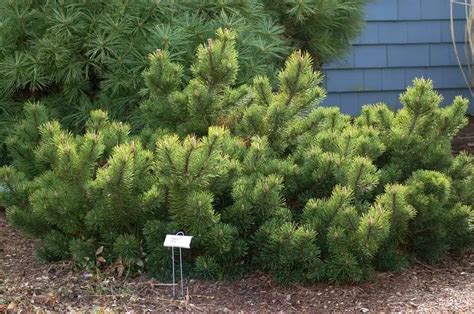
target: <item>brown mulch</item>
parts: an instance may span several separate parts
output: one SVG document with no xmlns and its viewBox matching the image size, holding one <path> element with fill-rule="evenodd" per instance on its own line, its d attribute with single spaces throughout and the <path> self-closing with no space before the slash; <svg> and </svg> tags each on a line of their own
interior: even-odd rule
<svg viewBox="0 0 474 314">
<path fill-rule="evenodd" d="M 467 151 L 474 155 L 474 115 L 468 116 L 469 121 L 468 125 L 461 130 L 457 135 L 452 142 L 453 151 L 455 154 L 461 152 L 459 151 L 463 150 Z"/>
<path fill-rule="evenodd" d="M 370 282 L 357 285 L 316 284 L 310 286 L 294 285 L 283 287 L 276 284 L 268 276 L 258 273 L 234 282 L 216 282 L 190 281 L 188 288 L 188 297 L 184 300 L 172 300 L 170 287 L 144 275 L 134 278 L 123 279 L 105 274 L 88 277 L 72 269 L 69 263 L 60 263 L 44 265 L 39 263 L 34 254 L 35 241 L 26 237 L 7 224 L 3 211 L 0 215 L 0 314 L 7 309 L 34 311 L 42 309 L 62 312 L 95 310 L 99 312 L 108 311 L 150 311 L 154 312 L 173 311 L 207 312 L 212 311 L 283 311 L 287 312 L 314 311 L 439 311 L 474 312 L 474 252 L 457 259 L 450 257 L 434 267 L 419 263 L 402 274 L 380 273 Z"/>
</svg>

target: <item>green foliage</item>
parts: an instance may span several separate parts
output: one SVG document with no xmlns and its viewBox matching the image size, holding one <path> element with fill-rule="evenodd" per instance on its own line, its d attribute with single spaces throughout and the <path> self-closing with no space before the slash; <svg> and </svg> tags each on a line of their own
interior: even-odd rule
<svg viewBox="0 0 474 314">
<path fill-rule="evenodd" d="M 91 265 L 95 262 L 96 249 L 94 241 L 85 241 L 77 238 L 73 239 L 69 242 L 69 250 L 76 265 L 80 267 L 85 268 Z"/>
<path fill-rule="evenodd" d="M 389 233 L 390 223 L 390 212 L 377 202 L 362 213 L 358 212 L 353 202 L 358 198 L 349 187 L 336 186 L 330 198 L 326 200 L 316 199 L 309 200 L 304 210 L 303 221 L 307 223 L 322 236 L 319 240 L 322 251 L 322 255 L 327 258 L 326 275 L 330 281 L 352 281 L 356 282 L 366 278 L 371 271 L 371 260 Z"/>
<path fill-rule="evenodd" d="M 296 227 L 293 223 L 286 222 L 281 225 L 274 223 L 267 224 L 263 226 L 266 233 L 266 238 L 261 253 L 260 262 L 265 270 L 269 271 L 279 281 L 283 283 L 302 282 L 311 282 L 320 279 L 322 264 L 319 258 L 319 250 L 316 241 L 316 232 L 305 226 Z"/>
<path fill-rule="evenodd" d="M 208 38 L 220 27 L 232 28 L 246 36 L 237 42 L 242 52 L 240 81 L 258 73 L 265 74 L 273 73 L 281 61 L 289 52 L 291 45 L 284 37 L 284 28 L 276 23 L 272 17 L 258 2 L 250 1 L 229 2 L 221 6 L 211 1 L 154 1 L 150 0 L 130 1 L 115 0 L 73 1 L 7 1 L 0 3 L 0 78 L 0 100 L 6 99 L 5 118 L 18 112 L 21 101 L 42 99 L 67 128 L 83 129 L 89 110 L 96 108 L 107 110 L 115 117 L 122 119 L 130 117 L 141 97 L 138 91 L 144 87 L 141 75 L 147 63 L 146 55 L 157 49 L 169 49 L 173 57 L 185 64 L 187 70 L 192 63 L 196 47 Z"/>
<path fill-rule="evenodd" d="M 116 256 L 121 258 L 125 264 L 129 264 L 137 260 L 140 256 L 140 245 L 138 240 L 132 235 L 119 235 L 116 239 L 113 245 L 113 250 Z"/>
<path fill-rule="evenodd" d="M 465 115 L 468 105 L 468 101 L 460 97 L 456 98 L 451 106 L 444 108 L 438 108 L 443 96 L 434 91 L 431 80 L 415 79 L 413 86 L 408 88 L 407 92 L 401 95 L 400 100 L 404 106 L 397 114 L 391 126 L 392 131 L 388 135 L 387 139 L 389 148 L 386 155 L 393 161 L 386 165 L 386 168 L 394 172 L 397 180 L 406 180 L 412 172 L 418 169 L 442 170 L 448 168 L 452 161 L 450 146 L 450 140 L 459 129 L 465 125 L 467 121 Z"/>
<path fill-rule="evenodd" d="M 171 276 L 171 262 L 172 264 L 171 256 L 169 249 L 162 246 L 166 234 L 175 234 L 177 231 L 176 226 L 168 222 L 163 222 L 156 219 L 154 220 L 149 220 L 145 225 L 143 231 L 143 238 L 145 239 L 146 265 L 146 270 L 152 275 L 163 280 L 168 280 Z"/>
<path fill-rule="evenodd" d="M 389 234 L 382 244 L 381 248 L 378 252 L 376 262 L 377 267 L 383 270 L 391 270 L 398 271 L 402 270 L 409 265 L 409 257 L 406 248 L 408 244 L 409 224 L 416 214 L 415 208 L 407 202 L 407 187 L 399 184 L 386 185 L 385 193 L 377 196 L 376 204 L 389 212 L 390 218 L 390 229 Z"/>
<path fill-rule="evenodd" d="M 455 193 L 453 193 L 451 201 L 456 202 L 460 202 L 464 204 L 474 204 L 474 190 L 472 187 L 474 183 L 474 167 L 472 166 L 474 163 L 474 157 L 462 151 L 453 161 L 451 167 L 448 172 L 449 176 L 453 179 L 452 182 L 452 188 Z"/>
<path fill-rule="evenodd" d="M 24 107 L 24 120 L 17 124 L 6 139 L 5 144 L 9 149 L 9 153 L 12 160 L 12 166 L 28 175 L 36 175 L 42 171 L 42 167 L 31 162 L 31 157 L 34 153 L 34 147 L 39 143 L 41 138 L 40 127 L 49 120 L 48 114 L 46 108 L 38 103 L 27 102 Z"/>
<path fill-rule="evenodd" d="M 84 135 L 75 136 L 63 130 L 57 121 L 50 121 L 45 115 L 44 122 L 34 131 L 24 126 L 34 125 L 37 115 L 26 114 L 25 118 L 14 130 L 8 142 L 18 154 L 14 158 L 14 163 L 22 172 L 11 166 L 0 168 L 2 179 L 7 188 L 7 193 L 2 194 L 4 203 L 8 206 L 7 215 L 11 222 L 18 227 L 36 236 L 43 238 L 44 243 L 38 254 L 42 259 L 57 260 L 71 255 L 79 265 L 83 265 L 86 257 L 93 261 L 95 250 L 101 242 L 113 243 L 113 256 L 130 262 L 140 256 L 138 237 L 142 237 L 142 228 L 147 220 L 160 214 L 162 191 L 156 187 L 152 173 L 153 155 L 128 135 L 129 127 L 121 123 L 108 121 L 107 113 L 93 110 Z M 44 113 L 44 106 L 37 104 L 27 106 L 27 110 L 33 108 L 38 112 Z M 24 173 L 27 173 L 34 178 L 27 178 Z M 30 154 L 27 159 L 25 153 Z"/>
<path fill-rule="evenodd" d="M 79 265 L 95 259 L 94 250 L 103 247 L 108 262 L 119 261 L 130 270 L 143 265 L 152 274 L 165 280 L 170 278 L 170 250 L 162 246 L 165 235 L 182 231 L 193 236 L 192 248 L 185 255 L 184 267 L 194 275 L 209 279 L 234 278 L 255 269 L 267 271 L 282 283 L 319 281 L 357 282 L 371 278 L 376 269 L 401 271 L 417 258 L 433 263 L 449 252 L 461 252 L 473 246 L 473 199 L 474 165 L 469 154 L 451 155 L 450 140 L 465 123 L 466 100 L 457 97 L 451 106 L 439 107 L 441 96 L 433 90 L 431 80 L 418 79 L 400 98 L 404 108 L 394 113 L 384 104 L 364 107 L 361 115 L 353 119 L 334 108 L 316 108 L 326 94 L 320 86 L 322 76 L 313 70 L 312 58 L 306 53 L 296 52 L 289 57 L 278 77 L 278 90 L 272 89 L 269 79 L 259 75 L 248 85 L 239 85 L 236 80 L 238 67 L 235 33 L 221 28 L 215 39 L 198 48 L 196 60 L 191 69 L 192 78 L 187 82 L 176 75 L 187 72 L 164 51 L 153 53 L 144 75 L 147 90 L 141 108 L 146 127 L 140 135 L 130 135 L 131 126 L 110 120 L 105 111 L 93 110 L 82 134 L 74 134 L 65 130 L 59 122 L 49 117 L 43 105 L 31 103 L 25 106 L 26 114 L 8 139 L 13 159 L 12 166 L 0 167 L 0 183 L 8 189 L 1 196 L 11 223 L 41 239 L 43 244 L 38 254 L 47 261 L 72 257 Z"/>
<path fill-rule="evenodd" d="M 235 82 L 238 69 L 237 53 L 235 49 L 235 33 L 219 28 L 216 41 L 209 40 L 208 45 L 199 46 L 196 54 L 197 58 L 192 68 L 193 77 L 184 89 L 179 86 L 182 74 L 181 65 L 169 61 L 169 53 L 160 51 L 150 55 L 150 67 L 145 70 L 145 80 L 150 98 L 141 104 L 140 109 L 142 113 L 141 119 L 147 127 L 154 128 L 158 126 L 168 132 L 175 132 L 181 135 L 191 134 L 206 135 L 209 126 L 218 124 L 228 114 L 229 106 L 235 106 L 235 102 L 244 101 L 247 91 L 244 85 L 241 89 L 229 89 Z"/>
<path fill-rule="evenodd" d="M 99 108 L 110 113 L 112 117 L 123 121 L 131 118 L 140 121 L 135 115 L 137 106 L 144 94 L 138 92 L 145 87 L 142 74 L 147 64 L 147 55 L 155 51 L 156 55 L 165 54 L 164 59 L 170 58 L 184 65 L 156 75 L 157 67 L 167 62 L 152 64 L 153 71 L 145 71 L 145 83 L 149 86 L 153 80 L 160 81 L 162 91 L 172 90 L 188 80 L 191 76 L 200 77 L 199 73 L 212 74 L 206 70 L 207 65 L 214 68 L 212 75 L 224 74 L 241 84 L 249 81 L 256 75 L 268 75 L 272 80 L 284 60 L 295 46 L 307 49 L 321 61 L 326 62 L 342 54 L 361 29 L 363 6 L 366 1 L 335 1 L 316 3 L 296 3 L 285 1 L 274 4 L 259 0 L 227 1 L 201 0 L 197 1 L 111 0 L 59 1 L 4 0 L 0 5 L 0 134 L 17 120 L 16 115 L 21 112 L 23 102 L 42 100 L 51 112 L 66 128 L 82 131 L 90 111 Z M 197 56 L 206 58 L 207 52 L 198 47 L 212 36 L 220 28 L 232 29 L 240 35 L 235 42 L 241 57 L 233 63 L 218 65 L 222 60 L 217 59 L 200 69 L 192 67 L 196 51 L 201 51 Z M 5 147 L 0 147 L 0 161 L 7 162 Z M 159 80 L 160 75 L 170 79 L 166 83 Z M 207 95 L 200 95 L 203 102 Z M 199 92 L 193 87 L 190 92 Z M 220 49 L 218 44 L 213 50 Z"/>
<path fill-rule="evenodd" d="M 68 257 L 68 240 L 67 236 L 62 233 L 56 231 L 52 231 L 47 234 L 43 241 L 42 245 L 37 249 L 36 254 L 39 259 L 44 262 L 52 262 L 64 260 Z"/>
<path fill-rule="evenodd" d="M 216 280 L 217 279 L 222 279 L 222 275 L 223 275 L 221 268 L 219 265 L 212 256 L 198 256 L 195 262 L 196 266 L 196 272 L 204 279 L 208 279 L 208 280 L 212 279 Z"/>
<path fill-rule="evenodd" d="M 263 0 L 265 7 L 276 15 L 280 23 L 284 25 L 286 34 L 291 34 L 290 37 L 297 47 L 310 52 L 320 64 L 339 56 L 343 55 L 346 51 L 350 44 L 350 39 L 356 36 L 362 28 L 363 22 L 364 7 L 371 0 L 342 0 L 308 1 L 268 0 Z"/>
<path fill-rule="evenodd" d="M 443 174 L 435 171 L 419 170 L 413 174 L 412 178 L 407 182 L 408 188 L 408 200 L 417 210 L 417 214 L 412 222 L 410 226 L 411 232 L 411 246 L 416 255 L 425 260 L 432 262 L 436 262 L 450 249 L 458 250 L 463 249 L 472 245 L 473 234 L 472 225 L 472 203 L 465 205 L 454 201 L 450 196 L 453 192 L 450 178 Z"/>
</svg>

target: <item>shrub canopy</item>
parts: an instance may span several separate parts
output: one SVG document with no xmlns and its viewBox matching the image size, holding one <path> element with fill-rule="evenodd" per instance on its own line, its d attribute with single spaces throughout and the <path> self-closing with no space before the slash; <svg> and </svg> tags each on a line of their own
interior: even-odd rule
<svg viewBox="0 0 474 314">
<path fill-rule="evenodd" d="M 9 220 L 16 226 L 42 239 L 39 256 L 49 261 L 72 257 L 80 266 L 95 261 L 97 248 L 104 247 L 100 254 L 113 261 L 135 268 L 144 267 L 155 276 L 169 276 L 170 254 L 162 245 L 165 234 L 181 231 L 194 236 L 193 248 L 186 257 L 186 265 L 193 275 L 209 278 L 233 277 L 257 269 L 271 273 L 281 282 L 312 282 L 320 280 L 357 282 L 371 277 L 375 269 L 402 270 L 415 258 L 434 263 L 450 251 L 461 251 L 473 246 L 474 167 L 472 157 L 465 153 L 453 158 L 449 141 L 466 122 L 467 100 L 457 97 L 451 106 L 439 107 L 442 97 L 433 89 L 431 81 L 418 78 L 400 97 L 403 108 L 394 113 L 384 104 L 365 106 L 359 116 L 353 119 L 334 108 L 316 107 L 325 96 L 319 73 L 314 71 L 311 56 L 298 51 L 291 55 L 278 75 L 278 90 L 274 91 L 268 77 L 258 76 L 248 85 L 236 83 L 239 67 L 235 33 L 220 28 L 215 39 L 199 47 L 187 81 L 183 66 L 173 61 L 168 51 L 150 53 L 148 66 L 144 72 L 147 99 L 139 105 L 143 131 L 136 135 L 130 133 L 131 125 L 111 120 L 103 110 L 92 110 L 84 134 L 74 135 L 49 116 L 45 106 L 34 102 L 27 103 L 23 122 L 16 126 L 7 142 L 13 160 L 12 165 L 0 168 L 0 179 L 10 191 L 2 194 Z"/>
</svg>

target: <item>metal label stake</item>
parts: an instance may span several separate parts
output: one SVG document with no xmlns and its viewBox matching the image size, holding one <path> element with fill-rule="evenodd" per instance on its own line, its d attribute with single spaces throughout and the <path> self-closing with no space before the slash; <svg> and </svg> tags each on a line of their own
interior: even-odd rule
<svg viewBox="0 0 474 314">
<path fill-rule="evenodd" d="M 164 247 L 171 247 L 172 261 L 173 296 L 176 297 L 176 286 L 175 263 L 175 256 L 174 247 L 179 248 L 180 271 L 181 291 L 181 297 L 184 297 L 184 284 L 183 273 L 182 252 L 182 248 L 190 249 L 190 244 L 193 236 L 185 236 L 183 232 L 179 232 L 174 235 L 166 235 L 164 243 Z"/>
</svg>

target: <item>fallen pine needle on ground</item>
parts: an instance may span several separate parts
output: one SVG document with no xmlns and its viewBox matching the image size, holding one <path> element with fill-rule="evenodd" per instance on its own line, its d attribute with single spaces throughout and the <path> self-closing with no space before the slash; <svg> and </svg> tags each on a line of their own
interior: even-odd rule
<svg viewBox="0 0 474 314">
<path fill-rule="evenodd" d="M 0 210 L 0 312 L 21 310 L 84 311 L 92 310 L 103 311 L 187 311 L 198 312 L 221 311 L 356 311 L 360 312 L 377 311 L 441 311 L 474 312 L 474 252 L 468 253 L 461 258 L 451 257 L 436 265 L 426 265 L 419 262 L 402 274 L 380 273 L 370 282 L 356 285 L 339 285 L 324 283 L 307 286 L 301 285 L 279 286 L 269 276 L 259 273 L 254 274 L 233 282 L 206 282 L 192 279 L 188 285 L 188 296 L 183 300 L 172 300 L 171 295 L 171 287 L 167 284 L 143 275 L 126 280 L 104 273 L 99 276 L 83 276 L 82 272 L 73 271 L 71 263 L 41 264 L 36 258 L 34 252 L 35 242 L 8 225 L 4 212 Z"/>
</svg>

